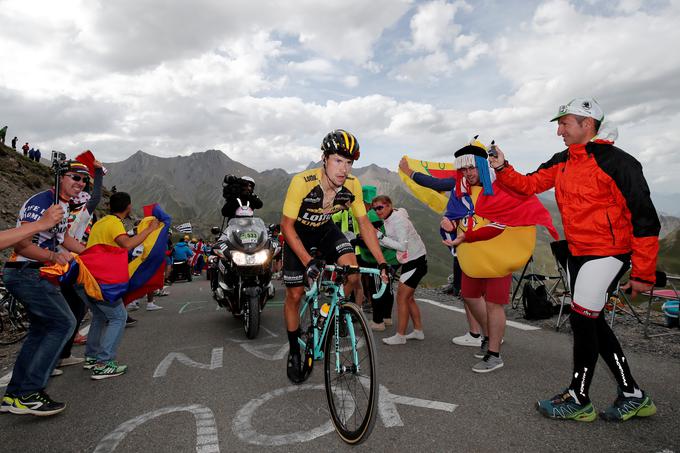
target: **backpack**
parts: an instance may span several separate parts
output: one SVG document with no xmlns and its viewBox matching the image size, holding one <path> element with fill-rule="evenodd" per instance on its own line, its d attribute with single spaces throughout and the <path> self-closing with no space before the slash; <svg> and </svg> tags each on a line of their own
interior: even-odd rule
<svg viewBox="0 0 680 453">
<path fill-rule="evenodd" d="M 545 285 L 538 285 L 535 289 L 528 281 L 524 286 L 522 295 L 522 299 L 524 310 L 524 318 L 528 320 L 545 319 L 552 317 L 554 313 L 554 308 L 552 304 L 548 299 Z"/>
</svg>

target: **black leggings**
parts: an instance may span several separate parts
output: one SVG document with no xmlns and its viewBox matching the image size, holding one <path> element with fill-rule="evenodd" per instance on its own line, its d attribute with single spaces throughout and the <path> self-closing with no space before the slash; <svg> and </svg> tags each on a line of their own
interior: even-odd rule
<svg viewBox="0 0 680 453">
<path fill-rule="evenodd" d="M 631 374 L 627 359 L 624 355 L 619 342 L 604 318 L 604 313 L 600 312 L 599 317 L 592 319 L 572 311 L 570 318 L 574 341 L 573 355 L 574 363 L 574 374 L 569 388 L 575 392 L 581 404 L 589 403 L 589 389 L 594 373 L 599 354 L 605 362 L 613 374 L 621 390 L 631 394 L 638 386 Z"/>
<path fill-rule="evenodd" d="M 76 291 L 74 285 L 61 285 L 60 288 L 63 296 L 67 302 L 76 320 L 74 331 L 64 347 L 60 356 L 61 359 L 71 357 L 71 351 L 76 334 L 83 319 L 86 312 L 86 308 L 85 304 Z"/>
</svg>

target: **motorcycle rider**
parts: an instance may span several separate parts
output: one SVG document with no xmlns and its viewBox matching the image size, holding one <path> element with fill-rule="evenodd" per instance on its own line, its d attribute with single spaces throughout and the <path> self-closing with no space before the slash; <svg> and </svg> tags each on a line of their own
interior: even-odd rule
<svg viewBox="0 0 680 453">
<path fill-rule="evenodd" d="M 242 215 L 237 211 L 242 207 L 248 207 L 253 210 L 262 208 L 263 203 L 255 193 L 254 195 L 255 182 L 253 178 L 249 176 L 244 176 L 240 178 L 232 175 L 228 175 L 224 177 L 223 188 L 223 196 L 226 200 L 221 212 L 223 216 L 228 220 Z"/>
</svg>

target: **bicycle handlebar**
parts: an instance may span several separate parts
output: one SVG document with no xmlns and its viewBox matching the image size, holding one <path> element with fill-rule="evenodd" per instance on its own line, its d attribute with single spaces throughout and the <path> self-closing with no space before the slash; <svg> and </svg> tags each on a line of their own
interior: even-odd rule
<svg viewBox="0 0 680 453">
<path fill-rule="evenodd" d="M 343 276 L 352 273 L 357 273 L 377 276 L 380 277 L 381 272 L 379 269 L 362 267 L 355 267 L 347 265 L 343 266 L 332 264 L 328 265 L 327 263 L 322 270 L 326 271 L 331 272 L 336 272 L 341 271 Z M 387 283 L 383 282 L 382 279 L 380 280 L 381 284 L 377 293 L 373 294 L 372 297 L 376 299 L 382 297 L 387 287 Z M 332 283 L 337 284 L 334 280 Z M 354 272 L 346 272 L 351 270 Z M 389 279 L 389 273 L 388 276 Z"/>
</svg>

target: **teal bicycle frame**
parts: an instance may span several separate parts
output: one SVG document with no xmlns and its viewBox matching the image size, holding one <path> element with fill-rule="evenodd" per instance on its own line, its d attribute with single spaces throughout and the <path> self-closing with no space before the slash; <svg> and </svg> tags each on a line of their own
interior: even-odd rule
<svg viewBox="0 0 680 453">
<path fill-rule="evenodd" d="M 345 272 L 345 266 L 326 265 L 320 276 L 305 294 L 300 312 L 301 319 L 305 312 L 311 306 L 311 323 L 313 327 L 312 356 L 314 361 L 318 361 L 324 358 L 323 348 L 324 342 L 327 335 L 331 319 L 335 320 L 333 327 L 335 330 L 336 372 L 341 373 L 349 370 L 341 369 L 339 351 L 340 307 L 344 302 L 345 296 L 342 282 L 337 282 L 336 272 Z M 350 318 L 346 324 L 353 349 L 354 363 L 355 369 L 351 372 L 359 372 L 359 363 L 356 345 L 356 338 L 353 324 Z M 319 301 L 321 294 L 330 297 L 330 306 L 328 314 L 325 318 L 320 314 Z M 380 269 L 359 267 L 359 273 L 380 276 Z M 378 292 L 372 296 L 379 299 L 383 294 L 387 285 L 383 281 Z M 306 351 L 308 345 L 302 339 L 298 339 L 303 351 Z M 345 317 L 352 317 L 348 312 Z M 322 323 L 319 329 L 320 322 Z"/>
</svg>

